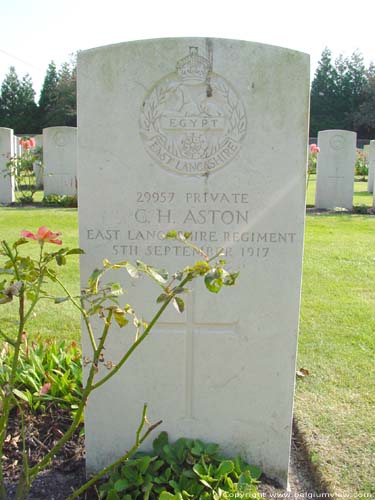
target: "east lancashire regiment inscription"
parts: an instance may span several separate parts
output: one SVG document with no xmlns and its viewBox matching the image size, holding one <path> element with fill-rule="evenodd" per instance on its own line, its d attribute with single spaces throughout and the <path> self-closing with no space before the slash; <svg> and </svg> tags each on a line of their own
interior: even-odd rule
<svg viewBox="0 0 375 500">
<path fill-rule="evenodd" d="M 190 47 L 188 55 L 177 62 L 176 71 L 168 75 L 154 86 L 146 96 L 142 105 L 140 120 L 140 131 L 147 153 L 160 165 L 167 170 L 184 175 L 202 175 L 220 169 L 226 165 L 236 156 L 240 149 L 240 144 L 246 134 L 247 122 L 244 106 L 231 84 L 221 76 L 212 71 L 213 60 L 211 53 L 209 59 L 200 55 L 197 47 Z"/>
<path fill-rule="evenodd" d="M 249 231 L 254 211 L 250 204 L 251 198 L 250 193 L 240 192 L 194 192 L 140 191 L 135 193 L 134 209 L 127 214 L 127 229 L 121 229 L 113 227 L 87 229 L 87 241 L 109 241 L 112 255 L 116 257 L 128 257 L 139 258 L 156 256 L 161 257 L 199 257 L 198 253 L 191 248 L 165 241 L 164 236 L 169 229 L 176 229 L 191 232 L 190 240 L 196 244 L 209 256 L 215 255 L 222 249 L 225 257 L 255 258 L 264 259 L 272 255 L 279 245 L 293 245 L 296 241 L 296 233 L 284 231 Z"/>
</svg>

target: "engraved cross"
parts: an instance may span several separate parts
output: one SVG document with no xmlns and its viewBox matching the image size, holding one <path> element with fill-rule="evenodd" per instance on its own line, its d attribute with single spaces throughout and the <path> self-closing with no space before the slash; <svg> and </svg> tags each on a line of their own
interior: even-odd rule
<svg viewBox="0 0 375 500">
<path fill-rule="evenodd" d="M 193 411 L 194 389 L 194 339 L 196 335 L 211 334 L 216 334 L 237 335 L 238 327 L 238 322 L 207 323 L 194 320 L 194 308 L 193 306 L 194 300 L 193 296 L 194 292 L 191 292 L 185 300 L 186 304 L 186 309 L 187 319 L 185 323 L 162 322 L 158 322 L 156 329 L 160 333 L 163 331 L 176 331 L 177 334 L 181 333 L 185 333 L 185 368 L 184 373 L 185 385 L 184 389 L 185 409 L 185 418 L 194 419 Z"/>
</svg>

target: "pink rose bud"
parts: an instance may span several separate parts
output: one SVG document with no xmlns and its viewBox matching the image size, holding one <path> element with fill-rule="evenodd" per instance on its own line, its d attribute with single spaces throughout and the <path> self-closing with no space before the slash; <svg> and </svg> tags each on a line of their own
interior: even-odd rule
<svg viewBox="0 0 375 500">
<path fill-rule="evenodd" d="M 310 153 L 315 154 L 315 153 L 319 153 L 320 152 L 320 148 L 315 144 L 311 144 L 310 147 Z"/>
<path fill-rule="evenodd" d="M 42 396 L 48 393 L 51 387 L 51 383 L 50 382 L 46 382 L 41 388 L 38 395 L 41 396 Z"/>
</svg>

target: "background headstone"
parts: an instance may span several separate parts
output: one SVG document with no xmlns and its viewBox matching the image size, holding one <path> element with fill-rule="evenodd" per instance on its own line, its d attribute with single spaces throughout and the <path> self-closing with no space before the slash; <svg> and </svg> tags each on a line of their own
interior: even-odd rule
<svg viewBox="0 0 375 500">
<path fill-rule="evenodd" d="M 36 186 L 41 189 L 43 186 L 44 169 L 43 166 L 41 166 L 39 162 L 35 162 L 33 166 L 35 177 Z M 43 134 L 38 134 L 33 136 L 36 142 L 36 149 L 43 147 Z"/>
<path fill-rule="evenodd" d="M 60 195 L 68 195 L 72 196 L 77 194 L 77 127 L 51 127 L 43 129 L 43 151 L 44 173 L 44 194 L 47 195 L 55 194 Z"/>
<path fill-rule="evenodd" d="M 172 440 L 184 436 L 220 443 L 227 454 L 241 453 L 245 459 L 261 465 L 266 473 L 286 484 L 290 446 L 300 291 L 305 202 L 307 129 L 309 90 L 309 56 L 285 49 L 236 40 L 178 38 L 133 42 L 81 52 L 78 57 L 79 198 L 80 244 L 86 253 L 81 262 L 82 285 L 104 257 L 114 261 L 141 259 L 157 267 L 166 267 L 173 272 L 202 258 L 175 242 L 162 241 L 162 234 L 172 229 L 192 231 L 192 240 L 212 256 L 223 246 L 232 271 L 240 270 L 238 285 L 215 296 L 204 290 L 203 284 L 194 283 L 187 299 L 187 310 L 180 316 L 173 308 L 165 313 L 157 327 L 117 376 L 91 396 L 85 413 L 87 470 L 91 473 L 124 453 L 132 444 L 144 401 L 148 401 L 150 421 L 161 419 Z M 147 322 L 156 313 L 158 288 L 142 280 L 133 287 L 124 275 L 124 287 L 129 289 L 126 299 Z M 113 333 L 104 358 L 115 363 L 132 338 L 122 331 Z M 83 337 L 84 355 L 90 356 L 87 338 Z M 151 448 L 152 437 L 144 447 Z"/>
<path fill-rule="evenodd" d="M 375 140 L 371 140 L 370 143 L 369 147 L 368 166 L 369 171 L 368 169 L 369 180 L 368 184 L 369 188 L 369 192 L 373 193 L 374 195 L 374 202 L 373 204 L 375 208 Z M 370 180 L 370 176 L 373 178 Z M 370 186 L 370 181 L 371 181 L 371 185 Z M 370 188 L 372 188 L 371 192 Z"/>
<path fill-rule="evenodd" d="M 354 175 L 356 159 L 356 132 L 341 130 L 327 130 L 318 132 L 318 144 L 320 151 L 317 160 L 317 175 L 316 184 L 315 207 L 325 209 L 332 209 L 337 207 L 344 208 L 351 210 L 353 205 Z"/>
<path fill-rule="evenodd" d="M 9 160 L 14 154 L 14 137 L 12 129 L 0 127 L 0 203 L 7 204 L 11 203 L 15 201 L 14 184 L 14 177 L 10 177 L 9 175 L 5 175 L 4 170 L 6 169 L 6 165 Z"/>
<path fill-rule="evenodd" d="M 371 140 L 369 145 L 365 146 L 368 160 L 368 192 L 370 193 L 374 193 L 374 185 L 375 163 L 375 140 Z"/>
</svg>

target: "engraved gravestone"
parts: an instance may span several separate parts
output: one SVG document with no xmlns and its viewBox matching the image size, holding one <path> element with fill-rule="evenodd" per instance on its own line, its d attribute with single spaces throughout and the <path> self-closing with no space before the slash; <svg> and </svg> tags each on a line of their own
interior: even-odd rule
<svg viewBox="0 0 375 500">
<path fill-rule="evenodd" d="M 77 194 L 77 128 L 73 127 L 62 126 L 60 127 L 51 127 L 43 129 L 43 151 L 44 173 L 44 194 L 49 195 L 56 194 L 73 196 Z"/>
<path fill-rule="evenodd" d="M 330 209 L 338 207 L 351 210 L 353 205 L 354 177 L 356 158 L 356 133 L 344 130 L 327 130 L 318 132 L 318 144 L 320 151 L 317 160 L 317 173 L 315 203 L 315 208 Z"/>
<path fill-rule="evenodd" d="M 8 128 L 0 127 L 0 203 L 7 204 L 11 203 L 15 201 L 14 184 L 14 178 L 7 175 L 6 165 L 9 160 L 14 154 L 14 139 L 13 130 Z"/>
<path fill-rule="evenodd" d="M 369 145 L 365 146 L 368 164 L 368 192 L 370 193 L 374 193 L 374 185 L 375 163 L 375 140 L 371 140 Z"/>
<path fill-rule="evenodd" d="M 161 429 L 168 431 L 172 440 L 185 435 L 219 443 L 228 454 L 241 453 L 245 459 L 262 466 L 265 472 L 286 484 L 290 446 L 303 241 L 309 82 L 309 56 L 294 51 L 244 41 L 198 38 L 181 38 L 132 42 L 80 52 L 78 62 L 79 193 L 80 245 L 86 252 L 81 261 L 81 277 L 83 286 L 92 270 L 105 258 L 112 261 L 141 260 L 173 272 L 202 258 L 191 249 L 162 238 L 169 229 L 191 231 L 193 241 L 212 257 L 222 247 L 231 271 L 241 271 L 237 286 L 215 295 L 206 291 L 201 283 L 194 282 L 183 314 L 167 309 L 152 334 L 115 377 L 90 397 L 85 414 L 87 467 L 89 473 L 119 457 L 133 442 L 144 400 L 148 402 L 149 421 L 164 420 Z M 158 287 L 143 280 L 134 286 L 123 274 L 123 285 L 129 291 L 125 299 L 149 322 L 157 310 Z M 115 364 L 121 352 L 132 342 L 131 335 L 116 330 L 103 356 Z M 90 356 L 87 338 L 83 336 L 84 355 Z M 152 438 L 144 446 L 151 448 Z"/>
</svg>

